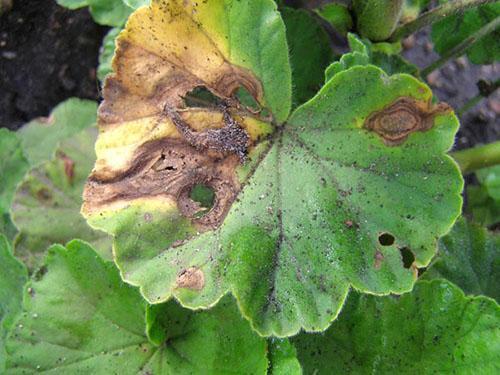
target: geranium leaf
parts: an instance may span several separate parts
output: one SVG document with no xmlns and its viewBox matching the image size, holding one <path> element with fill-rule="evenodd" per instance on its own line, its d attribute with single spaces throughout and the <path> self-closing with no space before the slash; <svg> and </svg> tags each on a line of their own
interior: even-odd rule
<svg viewBox="0 0 500 375">
<path fill-rule="evenodd" d="M 78 134 L 61 142 L 54 159 L 32 169 L 18 188 L 12 206 L 12 218 L 19 231 L 15 244 L 15 251 L 17 256 L 21 257 L 31 270 L 36 268 L 41 262 L 47 248 L 54 243 L 64 244 L 74 238 L 78 238 L 93 244 L 102 256 L 111 259 L 111 237 L 105 233 L 90 228 L 80 213 L 84 184 L 95 162 L 94 145 L 97 134 L 97 129 L 93 127 L 84 130 Z"/>
<path fill-rule="evenodd" d="M 332 62 L 334 56 L 330 44 L 328 35 L 324 29 L 314 17 L 304 9 L 296 9 L 285 7 L 280 12 L 286 27 L 287 38 L 290 51 L 290 61 L 292 69 L 293 91 L 293 108 L 301 104 L 313 97 L 322 85 L 324 80 L 323 76 L 325 68 Z"/>
<path fill-rule="evenodd" d="M 88 4 L 89 0 L 56 0 L 58 4 L 69 9 L 73 9 L 72 10 L 81 8 L 87 6 L 88 6 Z"/>
<path fill-rule="evenodd" d="M 500 301 L 500 291 L 498 287 L 498 280 L 500 276 L 500 235 L 488 232 L 484 227 L 471 223 L 464 219 L 459 219 L 450 233 L 440 239 L 438 255 L 423 275 L 423 278 L 446 278 L 460 287 L 466 294 L 485 295 Z"/>
<path fill-rule="evenodd" d="M 491 4 L 485 4 L 448 17 L 434 24 L 433 23 L 431 35 L 435 49 L 438 53 L 442 54 L 454 47 L 500 15 L 500 3 L 496 2 Z M 467 55 L 472 63 L 479 64 L 490 64 L 500 59 L 500 31 L 497 30 L 482 38 L 472 45 L 467 51 Z"/>
<path fill-rule="evenodd" d="M 12 254 L 11 246 L 6 237 L 0 234 L 0 372 L 4 371 L 5 364 L 4 341 L 7 332 L 12 326 L 17 316 L 21 311 L 23 289 L 28 279 L 27 271 L 24 265 L 17 260 Z"/>
<path fill-rule="evenodd" d="M 480 186 L 472 185 L 467 186 L 467 212 L 472 218 L 476 222 L 487 227 L 500 223 L 500 166 L 495 166 L 487 168 L 479 169 L 475 174 Z"/>
<path fill-rule="evenodd" d="M 87 0 L 91 14 L 96 23 L 109 26 L 116 27 L 122 26 L 126 21 L 133 9 L 126 4 L 123 0 Z"/>
<path fill-rule="evenodd" d="M 47 270 L 40 280 L 32 280 L 25 294 L 24 311 L 7 340 L 7 373 L 37 373 L 41 371 L 49 371 L 69 373 L 117 373 L 121 374 L 154 373 L 195 373 L 201 370 L 206 374 L 235 373 L 248 373 L 264 374 L 267 367 L 266 342 L 254 334 L 245 320 L 239 316 L 233 301 L 227 297 L 215 310 L 207 312 L 187 312 L 172 302 L 154 308 L 160 321 L 153 324 L 150 313 L 147 320 L 149 328 L 165 330 L 165 339 L 161 343 L 149 342 L 146 333 L 146 321 L 145 304 L 137 290 L 122 283 L 118 272 L 112 263 L 104 263 L 90 247 L 81 241 L 73 241 L 65 248 L 58 245 L 51 248 L 47 260 Z"/>
<path fill-rule="evenodd" d="M 419 282 L 412 293 L 399 296 L 378 297 L 366 295 L 352 294 L 340 317 L 324 335 L 302 334 L 293 339 L 305 374 L 360 373 L 403 373 L 407 374 L 426 373 L 469 373 L 494 374 L 498 371 L 500 308 L 494 301 L 485 297 L 468 298 L 454 285 L 443 280 L 435 280 L 431 282 Z"/>
<path fill-rule="evenodd" d="M 500 164 L 492 167 L 480 169 L 481 170 L 476 171 L 476 175 L 481 185 L 485 187 L 490 197 L 496 201 L 500 201 Z"/>
<path fill-rule="evenodd" d="M 193 308 L 213 306 L 229 290 L 235 295 L 243 314 L 260 334 L 286 336 L 304 329 L 311 331 L 325 330 L 337 314 L 351 285 L 361 290 L 382 294 L 410 291 L 416 278 L 416 266 L 426 266 L 436 251 L 437 238 L 447 232 L 460 212 L 462 181 L 457 165 L 445 154 L 452 144 L 459 123 L 447 105 L 434 106 L 430 89 L 409 75 L 388 76 L 374 66 L 350 68 L 330 79 L 315 97 L 297 109 L 285 124 L 270 123 L 246 110 L 215 83 L 206 84 L 206 88 L 220 100 L 226 99 L 226 107 L 188 107 L 179 97 L 179 89 L 192 90 L 193 78 L 177 71 L 175 86 L 163 92 L 156 85 L 153 93 L 164 92 L 161 98 L 142 97 L 125 83 L 137 82 L 144 86 L 148 80 L 119 71 L 107 81 L 104 102 L 100 110 L 100 133 L 96 148 L 98 159 L 85 191 L 83 211 L 91 225 L 114 235 L 115 260 L 127 282 L 140 286 L 142 294 L 150 303 L 160 303 L 174 296 L 184 305 Z M 158 11 L 168 20 L 173 6 L 184 21 L 184 6 L 159 2 L 152 9 L 142 8 L 131 17 L 119 46 L 115 67 L 126 69 L 125 49 L 140 48 L 127 40 L 140 40 L 147 44 L 153 38 L 147 25 L 145 37 L 135 25 L 136 17 L 154 21 Z M 184 44 L 178 44 L 181 57 L 192 56 L 186 64 L 204 70 L 205 80 L 218 75 L 217 83 L 242 78 L 234 73 L 243 68 L 205 67 L 204 41 L 190 43 L 199 53 L 184 55 Z M 201 183 L 216 195 L 212 208 L 192 198 L 192 190 Z M 208 18 L 209 10 L 218 15 L 221 8 L 204 4 L 195 14 L 209 26 L 217 17 Z M 226 16 L 238 14 L 257 19 L 241 2 L 233 2 Z M 266 20 L 277 16 L 273 3 L 251 2 L 266 14 Z M 261 86 L 251 72 L 246 71 L 247 89 Z M 142 66 L 143 52 L 134 51 L 133 66 Z M 402 262 L 401 253 L 413 253 L 415 264 Z M 266 96 L 254 95 L 260 106 L 266 107 Z M 166 70 L 162 83 L 170 80 L 170 70 Z M 167 49 L 162 52 L 165 56 L 179 56 Z M 238 148 L 246 141 L 246 149 Z"/>
<path fill-rule="evenodd" d="M 295 348 L 288 339 L 282 339 L 272 338 L 268 340 L 269 344 L 269 358 L 270 366 L 268 372 L 269 375 L 302 375 L 302 369 L 297 357 L 297 353 Z"/>
<path fill-rule="evenodd" d="M 78 133 L 96 122 L 96 117 L 97 105 L 94 101 L 71 98 L 55 107 L 48 118 L 43 118 L 34 120 L 23 126 L 17 133 L 20 138 L 25 155 L 32 167 L 39 165 L 54 158 L 56 149 L 61 141 L 70 137 Z"/>
<path fill-rule="evenodd" d="M 322 5 L 318 8 L 314 10 L 320 16 L 331 24 L 335 30 L 344 35 L 353 28 L 353 22 L 352 17 L 346 5 L 333 3 L 327 3 Z"/>
<path fill-rule="evenodd" d="M 15 190 L 29 168 L 29 164 L 24 155 L 20 140 L 17 134 L 2 127 L 0 130 L 0 217 L 0 233 L 11 235 L 16 232 L 12 224 L 10 218 L 10 209 Z"/>
<path fill-rule="evenodd" d="M 119 33 L 121 32 L 122 28 L 118 27 L 111 29 L 106 35 L 103 40 L 103 41 L 99 57 L 99 65 L 97 71 L 98 80 L 103 81 L 108 74 L 112 73 L 112 60 L 114 56 L 115 46 L 115 40 Z"/>
<path fill-rule="evenodd" d="M 150 0 L 123 0 L 124 3 L 133 9 L 136 9 L 142 6 L 145 6 L 150 4 Z"/>
</svg>

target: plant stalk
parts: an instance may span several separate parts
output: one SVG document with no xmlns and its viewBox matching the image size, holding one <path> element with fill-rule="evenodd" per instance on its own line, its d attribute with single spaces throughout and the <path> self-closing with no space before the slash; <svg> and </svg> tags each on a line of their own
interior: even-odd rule
<svg viewBox="0 0 500 375">
<path fill-rule="evenodd" d="M 434 8 L 424 13 L 416 19 L 410 22 L 404 24 L 396 28 L 396 29 L 388 41 L 397 41 L 402 39 L 425 27 L 453 14 L 477 6 L 498 1 L 496 0 L 457 0 L 448 2 L 440 6 Z"/>
<path fill-rule="evenodd" d="M 455 160 L 458 163 L 463 174 L 466 174 L 477 170 L 483 168 L 495 165 L 500 164 L 500 140 L 486 145 L 471 148 L 464 150 L 454 152 L 450 154 Z"/>
<path fill-rule="evenodd" d="M 488 34 L 496 30 L 500 25 L 500 16 L 494 19 L 470 36 L 454 47 L 447 51 L 437 60 L 421 70 L 422 77 L 425 77 L 433 71 L 439 68 L 451 59 L 457 58 L 464 54 L 466 50 L 479 40 Z"/>
<path fill-rule="evenodd" d="M 482 99 L 487 98 L 497 90 L 500 86 L 500 78 L 494 82 L 480 81 L 478 84 L 479 89 L 479 93 L 475 96 L 471 98 L 459 109 L 455 111 L 460 119 L 467 111 L 476 106 Z"/>
</svg>

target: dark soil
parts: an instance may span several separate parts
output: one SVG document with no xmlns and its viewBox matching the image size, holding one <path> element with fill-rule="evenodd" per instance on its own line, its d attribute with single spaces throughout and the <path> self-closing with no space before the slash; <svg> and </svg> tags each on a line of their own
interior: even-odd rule
<svg viewBox="0 0 500 375">
<path fill-rule="evenodd" d="M 0 17 L 0 127 L 15 129 L 33 118 L 48 115 L 53 107 L 67 98 L 75 96 L 81 98 L 98 99 L 98 83 L 96 77 L 96 69 L 99 49 L 106 29 L 94 23 L 87 10 L 70 11 L 59 6 L 52 0 L 15 0 L 13 9 Z"/>
</svg>

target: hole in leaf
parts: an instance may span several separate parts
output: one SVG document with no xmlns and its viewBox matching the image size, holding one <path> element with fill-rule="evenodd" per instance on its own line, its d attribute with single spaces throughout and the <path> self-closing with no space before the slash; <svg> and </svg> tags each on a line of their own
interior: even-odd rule
<svg viewBox="0 0 500 375">
<path fill-rule="evenodd" d="M 195 214 L 195 217 L 201 217 L 211 210 L 213 208 L 215 200 L 215 193 L 212 187 L 204 184 L 195 184 L 192 188 L 189 194 L 189 198 L 193 201 L 197 203 L 201 208 L 201 210 Z"/>
<path fill-rule="evenodd" d="M 252 95 L 247 89 L 243 87 L 239 87 L 236 91 L 234 95 L 235 95 L 239 102 L 249 110 L 255 113 L 259 112 L 261 111 L 261 107 Z"/>
<path fill-rule="evenodd" d="M 186 94 L 183 99 L 186 107 L 211 108 L 218 106 L 222 104 L 222 100 L 214 94 L 204 86 L 198 86 L 191 91 Z"/>
<path fill-rule="evenodd" d="M 379 235 L 378 240 L 381 246 L 390 246 L 394 244 L 395 240 L 394 236 L 389 233 L 381 233 L 383 234 Z"/>
<path fill-rule="evenodd" d="M 415 260 L 415 257 L 412 251 L 409 249 L 405 247 L 399 249 L 401 254 L 404 268 L 409 269 L 412 265 Z"/>
</svg>

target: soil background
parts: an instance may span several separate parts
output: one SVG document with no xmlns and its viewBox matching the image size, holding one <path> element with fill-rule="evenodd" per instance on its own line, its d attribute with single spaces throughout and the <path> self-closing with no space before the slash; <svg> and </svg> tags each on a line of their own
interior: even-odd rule
<svg viewBox="0 0 500 375">
<path fill-rule="evenodd" d="M 99 100 L 99 83 L 96 77 L 96 70 L 100 46 L 107 29 L 94 23 L 90 15 L 86 9 L 71 11 L 58 6 L 54 0 L 15 0 L 12 10 L 0 16 L 0 126 L 14 130 L 35 117 L 48 115 L 53 107 L 65 99 L 73 96 L 90 99 Z M 460 58 L 431 75 L 428 80 L 440 100 L 445 101 L 457 109 L 479 92 L 476 83 L 480 78 L 491 80 L 497 79 L 500 75 L 500 64 L 485 66 L 476 66 L 469 63 L 466 58 Z M 462 116 L 460 129 L 455 147 L 459 149 L 490 142 L 500 139 L 500 95 L 498 91 L 488 99 L 484 101 Z M 405 41 L 405 56 L 419 67 L 423 67 L 439 57 L 432 51 L 432 45 L 429 41 L 428 30 L 424 30 Z M 307 2 L 308 6 L 315 6 L 324 1 L 314 0 Z M 289 5 L 297 5 L 299 1 L 289 0 Z"/>
</svg>

